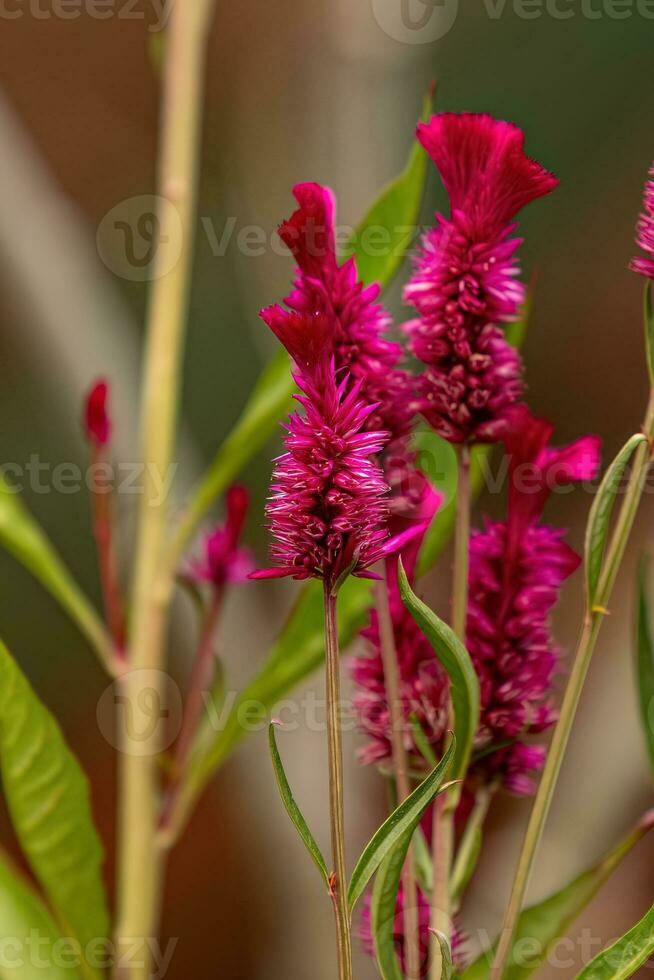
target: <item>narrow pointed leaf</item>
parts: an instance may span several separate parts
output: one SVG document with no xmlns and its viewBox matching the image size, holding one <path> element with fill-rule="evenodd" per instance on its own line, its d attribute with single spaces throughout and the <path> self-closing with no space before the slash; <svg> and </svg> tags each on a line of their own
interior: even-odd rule
<svg viewBox="0 0 654 980">
<path fill-rule="evenodd" d="M 404 171 L 385 188 L 359 224 L 345 250 L 346 255 L 355 255 L 359 277 L 367 284 L 378 282 L 383 288 L 388 285 L 402 264 L 417 232 L 427 166 L 427 154 L 414 137 L 409 159 Z M 425 121 L 431 115 L 433 98 L 431 91 L 424 99 L 422 117 Z"/>
<path fill-rule="evenodd" d="M 96 650 L 105 656 L 109 645 L 106 633 L 100 619 L 87 598 L 82 592 L 48 538 L 22 502 L 18 494 L 4 478 L 0 475 L 0 545 L 28 570 L 54 598 Z"/>
<path fill-rule="evenodd" d="M 461 642 L 450 627 L 436 616 L 434 612 L 412 591 L 400 559 L 398 569 L 398 580 L 402 601 L 423 633 L 429 641 L 450 679 L 452 699 L 455 717 L 455 729 L 457 736 L 457 746 L 452 775 L 454 779 L 463 779 L 467 771 L 474 738 L 479 721 L 479 683 L 469 655 Z"/>
<path fill-rule="evenodd" d="M 644 557 L 639 568 L 637 587 L 636 633 L 636 670 L 641 721 L 650 762 L 654 772 L 654 644 L 647 592 L 648 570 L 648 562 Z"/>
<path fill-rule="evenodd" d="M 571 925 L 634 846 L 654 825 L 654 810 L 645 815 L 636 828 L 613 848 L 596 864 L 576 878 L 572 882 L 543 901 L 528 908 L 520 916 L 513 947 L 521 952 L 516 956 L 511 956 L 503 980 L 524 980 L 535 972 L 546 959 L 550 949 L 560 937 L 565 936 Z M 494 949 L 483 954 L 463 972 L 461 980 L 487 980 L 490 976 Z M 530 941 L 526 944 L 520 942 L 524 940 Z"/>
<path fill-rule="evenodd" d="M 395 923 L 397 911 L 397 899 L 403 866 L 411 839 L 411 835 L 418 821 L 416 821 L 407 830 L 380 866 L 376 876 L 372 894 L 371 911 L 371 929 L 376 960 L 383 980 L 403 980 L 403 974 L 395 950 Z"/>
<path fill-rule="evenodd" d="M 269 728 L 269 742 L 274 771 L 281 797 L 287 812 L 299 835 L 322 877 L 325 884 L 329 889 L 329 873 L 323 856 L 294 798 L 284 770 L 282 761 L 276 744 L 275 723 L 270 723 Z"/>
<path fill-rule="evenodd" d="M 646 356 L 650 383 L 654 386 L 654 311 L 652 299 L 652 285 L 651 280 L 647 279 L 644 291 L 644 325 Z"/>
<path fill-rule="evenodd" d="M 454 972 L 452 957 L 450 946 L 445 936 L 441 932 L 435 931 L 434 938 L 440 947 L 441 957 L 441 980 L 451 980 Z"/>
<path fill-rule="evenodd" d="M 640 967 L 646 963 L 654 953 L 654 904 L 644 917 L 622 937 L 592 960 L 578 975 L 578 980 L 626 980 L 634 975 Z"/>
<path fill-rule="evenodd" d="M 78 980 L 80 974 L 75 967 L 62 965 L 62 952 L 66 955 L 75 952 L 71 947 L 62 951 L 62 939 L 51 914 L 40 897 L 13 865 L 5 854 L 0 851 L 0 937 L 11 940 L 3 958 L 7 970 L 0 968 L 0 976 L 13 980 Z M 34 937 L 38 937 L 38 951 L 33 948 Z"/>
<path fill-rule="evenodd" d="M 418 821 L 440 789 L 445 775 L 450 767 L 456 748 L 456 740 L 453 736 L 451 743 L 437 767 L 433 771 L 391 814 L 373 836 L 360 857 L 351 878 L 348 894 L 349 907 L 352 911 L 371 878 L 382 862 L 404 835 L 405 831 Z"/>
<path fill-rule="evenodd" d="M 626 468 L 637 449 L 647 441 L 643 433 L 637 433 L 630 437 L 609 466 L 603 478 L 590 510 L 586 532 L 585 553 L 586 586 L 588 607 L 591 611 L 596 601 L 597 588 L 601 572 L 613 508 Z"/>
<path fill-rule="evenodd" d="M 103 852 L 91 815 L 88 783 L 79 765 L 67 746 L 55 720 L 39 700 L 17 665 L 4 646 L 0 644 L 0 769 L 3 789 L 15 833 L 36 877 L 44 889 L 54 913 L 66 935 L 78 940 L 83 950 L 94 940 L 106 938 L 109 933 L 109 921 L 101 871 Z M 96 976 L 94 971 L 84 963 L 81 971 L 88 977 Z"/>
</svg>

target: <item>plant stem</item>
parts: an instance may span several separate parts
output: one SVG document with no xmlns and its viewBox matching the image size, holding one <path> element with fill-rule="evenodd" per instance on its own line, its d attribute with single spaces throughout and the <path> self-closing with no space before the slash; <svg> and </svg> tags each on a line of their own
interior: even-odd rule
<svg viewBox="0 0 654 980">
<path fill-rule="evenodd" d="M 433 886 L 431 927 L 443 935 L 449 942 L 451 938 L 451 875 L 454 847 L 454 802 L 450 793 L 443 793 L 435 800 L 433 819 Z M 458 637 L 465 643 L 466 618 L 467 614 L 471 493 L 470 474 L 470 450 L 465 444 L 459 452 L 454 551 L 452 612 L 452 626 Z M 431 980 L 440 980 L 442 971 L 442 956 L 439 942 L 434 939 L 431 944 L 432 950 Z M 450 699 L 448 728 L 455 727 Z"/>
<path fill-rule="evenodd" d="M 455 541 L 452 614 L 452 628 L 465 645 L 465 639 L 468 593 L 469 550 L 471 497 L 470 476 L 470 450 L 465 444 L 461 449 L 459 455 Z"/>
<path fill-rule="evenodd" d="M 479 838 L 496 787 L 483 785 L 477 792 L 473 808 L 467 820 L 457 852 L 452 872 L 451 886 L 455 908 L 458 908 L 470 875 L 470 864 L 477 851 Z"/>
<path fill-rule="evenodd" d="M 398 803 L 402 803 L 410 794 L 411 790 L 406 752 L 403 739 L 405 722 L 400 690 L 399 667 L 393 625 L 390 610 L 387 582 L 380 582 L 376 589 L 376 599 L 385 687 L 391 722 L 391 740 L 393 764 L 398 794 Z M 406 975 L 409 980 L 420 980 L 420 958 L 417 890 L 412 848 L 410 846 L 403 872 L 404 902 L 404 930 Z"/>
<path fill-rule="evenodd" d="M 540 843 L 585 680 L 603 620 L 633 525 L 643 490 L 644 480 L 651 461 L 651 447 L 644 442 L 635 454 L 627 487 L 602 568 L 593 609 L 587 610 L 572 666 L 558 722 L 555 728 L 546 763 L 530 816 L 516 871 L 491 974 L 491 980 L 501 980 L 505 972 L 512 945 L 518 918 L 523 905 L 536 854 Z M 654 389 L 650 394 L 646 418 L 643 429 L 650 443 L 654 437 Z"/>
<path fill-rule="evenodd" d="M 113 525 L 111 509 L 111 498 L 107 489 L 101 490 L 93 486 L 90 491 L 93 529 L 98 555 L 98 563 L 107 625 L 116 649 L 116 654 L 119 659 L 124 657 L 125 621 L 122 597 L 117 571 L 116 558 L 113 537 Z M 101 463 L 103 459 L 102 449 L 93 448 L 92 464 Z"/>
<path fill-rule="evenodd" d="M 331 831 L 334 878 L 332 886 L 332 896 L 335 912 L 339 976 L 340 980 L 352 980 L 350 921 L 347 894 L 347 876 L 345 856 L 342 745 L 340 723 L 340 664 L 336 606 L 337 600 L 330 583 L 325 579 L 324 588 L 328 737 Z"/>
<path fill-rule="evenodd" d="M 214 589 L 209 606 L 204 619 L 198 648 L 187 694 L 182 727 L 177 743 L 174 756 L 172 777 L 163 806 L 158 837 L 159 843 L 168 848 L 175 842 L 170 830 L 175 823 L 175 815 L 186 768 L 198 727 L 202 718 L 203 696 L 211 683 L 214 666 L 214 653 L 213 640 L 222 604 L 223 589 Z"/>
<path fill-rule="evenodd" d="M 161 490 L 171 471 L 177 416 L 181 361 L 195 223 L 197 169 L 206 37 L 212 8 L 211 0 L 173 3 L 168 30 L 161 112 L 161 137 L 158 173 L 159 209 L 159 244 L 154 258 L 153 285 L 149 302 L 141 416 L 141 432 L 145 476 L 137 532 L 130 644 L 130 670 L 121 680 L 121 701 L 131 714 L 131 724 L 121 724 L 119 844 L 117 901 L 118 913 L 116 943 L 118 956 L 139 941 L 137 965 L 126 966 L 120 973 L 130 980 L 140 980 L 151 976 L 147 942 L 157 929 L 162 861 L 155 839 L 159 805 L 158 754 L 163 736 L 162 676 L 167 615 L 173 584 L 172 575 L 160 577 L 167 525 L 168 503 Z M 179 243 L 178 261 L 170 269 L 168 249 Z M 152 727 L 151 737 L 145 744 L 138 734 Z M 153 705 L 159 716 L 152 718 Z"/>
</svg>

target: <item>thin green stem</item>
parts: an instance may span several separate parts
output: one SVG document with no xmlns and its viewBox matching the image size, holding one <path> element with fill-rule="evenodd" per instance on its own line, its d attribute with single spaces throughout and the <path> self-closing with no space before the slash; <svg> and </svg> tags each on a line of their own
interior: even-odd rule
<svg viewBox="0 0 654 980">
<path fill-rule="evenodd" d="M 433 828 L 433 886 L 431 927 L 450 941 L 451 925 L 451 875 L 454 852 L 454 802 L 451 794 L 445 793 L 437 798 L 434 805 Z M 452 606 L 452 623 L 454 631 L 464 643 L 467 612 L 471 494 L 470 471 L 470 450 L 465 444 L 460 450 L 459 457 L 455 529 Z M 440 945 L 434 938 L 432 945 L 431 980 L 440 980 L 442 971 L 442 957 Z M 451 701 L 449 707 L 449 727 L 453 728 L 453 715 Z"/>
<path fill-rule="evenodd" d="M 197 171 L 206 37 L 212 6 L 211 0 L 173 4 L 168 30 L 161 113 L 162 126 L 158 175 L 160 243 L 154 259 L 153 284 L 149 302 L 141 416 L 144 475 L 137 534 L 130 639 L 130 669 L 121 679 L 120 699 L 125 723 L 120 725 L 122 739 L 119 778 L 118 910 L 116 943 L 119 956 L 139 942 L 139 956 L 119 973 L 128 980 L 146 980 L 150 974 L 148 939 L 157 932 L 163 859 L 155 839 L 160 803 L 158 756 L 163 735 L 163 676 L 167 619 L 173 577 L 160 575 L 168 522 L 168 501 L 161 491 L 171 471 L 178 410 L 180 371 L 195 224 Z M 178 261 L 170 268 L 168 250 L 179 245 Z M 153 720 L 152 706 L 160 715 Z"/>
<path fill-rule="evenodd" d="M 337 600 L 330 583 L 325 580 L 324 589 L 328 738 L 331 833 L 334 873 L 331 889 L 336 921 L 337 950 L 340 980 L 352 980 L 352 970 L 350 920 L 347 896 L 347 873 L 346 868 L 342 747 L 340 713 L 340 663 L 337 618 Z"/>
<path fill-rule="evenodd" d="M 630 477 L 602 568 L 593 607 L 587 611 L 577 647 L 558 722 L 556 726 L 523 843 L 491 973 L 491 980 L 500 980 L 504 975 L 513 943 L 516 926 L 524 901 L 536 854 L 541 840 L 584 684 L 597 640 L 633 525 L 643 490 L 644 482 L 651 460 L 651 451 L 649 443 L 643 443 L 635 453 Z M 654 436 L 654 389 L 650 394 L 646 418 L 643 429 L 650 444 Z"/>
<path fill-rule="evenodd" d="M 466 823 L 456 855 L 452 872 L 451 886 L 455 912 L 458 908 L 465 889 L 468 883 L 471 871 L 471 864 L 476 855 L 479 844 L 479 838 L 495 789 L 494 785 L 480 787 L 477 792 L 474 805 Z"/>
<path fill-rule="evenodd" d="M 376 603 L 378 616 L 385 689 L 390 712 L 392 759 L 398 795 L 398 803 L 402 802 L 410 795 L 411 789 L 407 756 L 404 744 L 404 732 L 405 722 L 400 690 L 399 668 L 393 624 L 390 611 L 387 581 L 378 583 L 376 590 Z M 405 956 L 407 980 L 420 980 L 420 960 L 417 888 L 412 846 L 410 846 L 403 871 Z"/>
</svg>

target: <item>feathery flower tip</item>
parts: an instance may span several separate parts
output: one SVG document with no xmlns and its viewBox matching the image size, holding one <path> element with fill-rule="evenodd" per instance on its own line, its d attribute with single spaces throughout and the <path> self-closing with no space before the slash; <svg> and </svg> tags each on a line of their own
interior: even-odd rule
<svg viewBox="0 0 654 980">
<path fill-rule="evenodd" d="M 418 138 L 439 170 L 450 199 L 453 211 L 460 211 L 477 235 L 494 235 L 507 225 L 522 208 L 532 201 L 551 192 L 559 183 L 556 177 L 524 153 L 524 132 L 515 124 L 495 119 L 487 114 L 463 113 L 442 113 L 434 115 L 428 123 L 420 123 L 417 132 Z"/>
<path fill-rule="evenodd" d="M 86 399 L 84 417 L 84 427 L 88 439 L 99 447 L 107 444 L 111 435 L 111 423 L 108 415 L 107 406 L 109 387 L 106 380 L 100 379 L 91 388 Z"/>
</svg>

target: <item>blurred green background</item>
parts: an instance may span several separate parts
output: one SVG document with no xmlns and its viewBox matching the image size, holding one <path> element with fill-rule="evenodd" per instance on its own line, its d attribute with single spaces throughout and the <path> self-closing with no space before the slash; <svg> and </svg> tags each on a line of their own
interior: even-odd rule
<svg viewBox="0 0 654 980">
<path fill-rule="evenodd" d="M 438 40 L 407 44 L 382 29 L 383 9 L 396 20 L 399 0 L 225 4 L 218 2 L 209 51 L 197 241 L 185 373 L 180 489 L 200 470 L 231 426 L 272 346 L 256 311 L 286 294 L 292 270 L 290 258 L 267 246 L 255 257 L 238 248 L 238 230 L 261 226 L 269 243 L 275 225 L 292 210 L 291 184 L 309 178 L 330 184 L 338 193 L 340 222 L 355 223 L 379 189 L 405 162 L 424 90 L 436 78 L 440 109 L 490 111 L 525 128 L 528 152 L 559 174 L 561 185 L 553 196 L 530 207 L 521 223 L 525 276 L 537 275 L 535 306 L 525 346 L 531 407 L 555 421 L 560 442 L 592 430 L 603 436 L 606 459 L 639 424 L 647 392 L 641 340 L 641 284 L 627 268 L 644 179 L 654 152 L 654 23 L 634 6 L 585 5 L 559 2 L 572 16 L 525 19 L 514 5 L 461 4 L 450 30 Z M 147 285 L 117 276 L 99 260 L 95 235 L 104 215 L 126 199 L 154 192 L 159 90 L 153 8 L 116 3 L 111 16 L 99 21 L 81 4 L 78 16 L 64 19 L 44 1 L 4 6 L 0 14 L 0 286 L 2 461 L 24 464 L 34 452 L 47 463 L 86 461 L 79 422 L 81 393 L 100 371 L 114 384 L 117 454 L 136 459 L 135 405 Z M 168 975 L 172 980 L 326 978 L 333 977 L 331 909 L 277 799 L 263 735 L 254 735 L 221 772 L 171 861 L 164 916 L 165 936 L 181 937 Z M 531 893 L 541 897 L 589 863 L 653 801 L 636 715 L 630 650 L 634 571 L 638 552 L 652 544 L 650 493 L 604 628 Z M 94 711 L 106 682 L 82 641 L 48 597 L 6 555 L 0 555 L 0 631 L 65 729 L 92 778 L 96 816 L 112 859 L 115 754 L 98 730 Z M 237 685 L 259 665 L 293 588 L 250 585 L 231 597 L 221 638 L 231 685 Z M 497 925 L 527 802 L 504 799 L 491 816 L 485 856 L 464 922 L 470 933 Z M 575 926 L 606 942 L 635 922 L 652 900 L 653 842 L 644 842 Z M 27 501 L 90 593 L 98 597 L 86 495 L 25 491 Z M 283 739 L 290 778 L 321 840 L 328 841 L 322 734 L 298 732 Z M 360 770 L 353 759 L 358 737 L 347 735 L 350 853 L 354 855 L 384 813 L 383 788 L 374 773 Z M 261 557 L 267 548 L 261 513 L 270 466 L 264 453 L 247 472 L 254 500 L 248 538 Z M 557 634 L 564 652 L 573 646 L 582 608 L 580 576 L 569 585 L 557 617 Z M 548 517 L 571 528 L 571 540 L 579 547 L 589 498 L 581 493 L 553 500 Z M 172 647 L 175 672 L 184 675 L 195 625 L 181 602 Z M 448 557 L 430 581 L 430 600 L 447 609 Z M 126 551 L 131 544 L 133 498 L 120 500 L 120 530 Z M 430 172 L 425 217 L 445 201 L 435 174 Z M 576 962 L 543 969 L 542 977 L 574 977 Z M 376 976 L 372 963 L 358 955 L 357 975 L 363 980 Z M 389 298 L 397 317 L 406 316 L 396 285 Z M 233 227 L 224 255 L 216 254 L 215 239 Z M 500 514 L 503 501 L 487 500 L 481 506 Z M 415 16 L 429 9 L 413 0 Z M 305 690 L 321 691 L 319 676 Z"/>
</svg>

